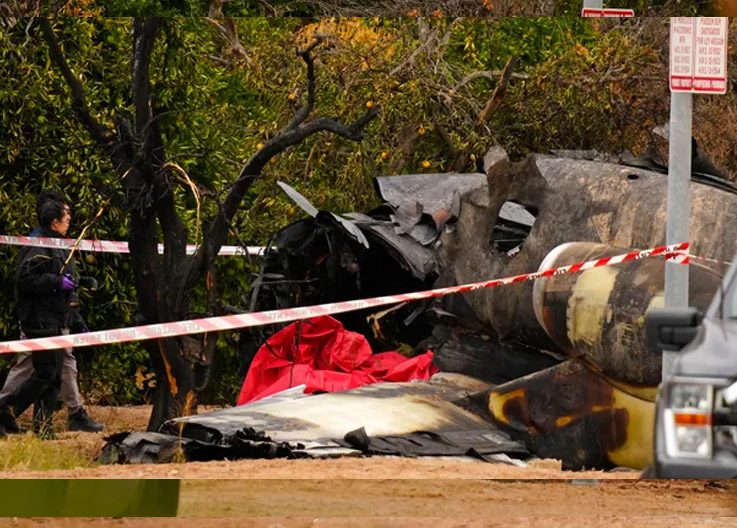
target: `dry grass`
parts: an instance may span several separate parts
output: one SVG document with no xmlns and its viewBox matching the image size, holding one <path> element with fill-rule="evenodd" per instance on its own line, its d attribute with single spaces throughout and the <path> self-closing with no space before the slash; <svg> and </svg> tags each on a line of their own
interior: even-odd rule
<svg viewBox="0 0 737 528">
<path fill-rule="evenodd" d="M 105 442 L 104 438 L 112 433 L 123 431 L 145 430 L 150 411 L 150 406 L 125 407 L 107 407 L 87 406 L 88 410 L 92 416 L 106 425 L 106 431 L 100 433 L 66 432 L 66 422 L 67 414 L 65 410 L 55 413 L 54 426 L 58 439 L 42 441 L 30 433 L 9 436 L 0 440 L 0 471 L 44 471 L 94 467 L 98 465 L 95 461 Z M 18 420 L 22 427 L 29 429 L 31 425 L 30 409 Z"/>
<path fill-rule="evenodd" d="M 96 465 L 86 452 L 73 445 L 63 441 L 42 441 L 30 433 L 20 435 L 12 435 L 0 441 L 0 470 L 39 470 L 87 468 Z"/>
</svg>

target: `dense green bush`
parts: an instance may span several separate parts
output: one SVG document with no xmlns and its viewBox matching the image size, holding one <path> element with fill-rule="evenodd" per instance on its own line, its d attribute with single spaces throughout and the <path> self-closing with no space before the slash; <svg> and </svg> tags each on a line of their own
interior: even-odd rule
<svg viewBox="0 0 737 528">
<path fill-rule="evenodd" d="M 544 2 L 529 0 L 437 0 L 430 2 L 423 0 L 273 0 L 267 2 L 252 0 L 232 0 L 223 3 L 222 8 L 225 15 L 238 16 L 397 16 L 418 15 L 482 17 L 487 16 L 524 16 L 579 15 L 582 4 L 581 0 L 549 0 Z M 105 16 L 134 16 L 142 14 L 154 14 L 168 16 L 206 16 L 213 1 L 207 0 L 119 0 L 112 2 L 81 0 L 69 0 L 69 4 L 90 11 L 100 10 Z M 638 16 L 705 16 L 711 13 L 713 6 L 711 0 L 607 0 L 604 4 L 608 7 L 634 8 Z"/>
</svg>

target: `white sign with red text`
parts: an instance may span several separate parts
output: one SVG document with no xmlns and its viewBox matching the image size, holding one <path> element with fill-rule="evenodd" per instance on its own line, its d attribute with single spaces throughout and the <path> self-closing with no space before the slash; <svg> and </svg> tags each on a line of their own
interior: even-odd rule
<svg viewBox="0 0 737 528">
<path fill-rule="evenodd" d="M 722 94 L 727 91 L 727 51 L 728 17 L 672 17 L 670 29 L 670 90 L 676 92 Z"/>
</svg>

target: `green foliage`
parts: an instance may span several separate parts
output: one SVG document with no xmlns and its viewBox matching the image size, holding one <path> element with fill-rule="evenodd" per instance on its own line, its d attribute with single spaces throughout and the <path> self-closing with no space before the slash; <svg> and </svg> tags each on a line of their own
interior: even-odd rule
<svg viewBox="0 0 737 528">
<path fill-rule="evenodd" d="M 335 0 L 272 0 L 268 2 L 256 0 L 232 0 L 223 3 L 221 8 L 224 15 L 237 17 L 278 16 L 308 17 L 317 16 L 352 16 L 375 17 L 419 16 L 476 17 L 491 15 L 499 17 L 520 17 L 579 16 L 582 2 L 578 0 L 556 0 L 552 2 L 536 2 L 532 0 L 442 0 L 435 2 L 424 0 Z M 212 2 L 208 0 L 116 0 L 112 2 L 100 0 L 65 0 L 61 3 L 42 0 L 38 9 L 41 14 L 72 16 L 101 15 L 112 17 L 149 16 L 153 15 L 169 17 L 180 16 L 208 16 Z M 638 16 L 705 16 L 714 14 L 715 4 L 709 0 L 604 0 L 605 7 L 633 8 Z"/>
<path fill-rule="evenodd" d="M 448 57 L 475 61 L 479 68 L 488 69 L 501 69 L 509 57 L 513 55 L 519 58 L 523 69 L 565 52 L 574 43 L 589 44 L 595 40 L 596 34 L 589 22 L 580 18 L 549 17 L 533 18 L 512 17 L 499 20 L 490 20 L 459 28 L 455 54 L 453 49 Z M 462 42 L 463 50 L 457 49 Z"/>
<path fill-rule="evenodd" d="M 531 79 L 514 85 L 509 98 L 514 102 L 494 117 L 494 124 L 502 142 L 518 153 L 564 148 L 585 149 L 606 147 L 607 151 L 618 152 L 627 148 L 639 154 L 648 143 L 649 133 L 652 127 L 668 119 L 668 90 L 661 60 L 657 52 L 648 46 L 639 44 L 628 33 L 611 30 L 585 45 L 578 43 L 558 55 L 553 56 L 530 71 Z"/>
<path fill-rule="evenodd" d="M 84 10 L 97 12 L 107 17 L 160 16 L 167 17 L 186 16 L 195 17 L 208 15 L 211 2 L 207 0 L 116 0 L 112 2 L 105 2 L 98 0 L 76 0 L 84 5 Z M 267 3 L 254 0 L 226 1 L 222 7 L 223 14 L 227 16 L 247 17 L 266 16 L 298 16 L 309 15 L 310 12 L 303 3 L 290 0 L 277 0 Z"/>
</svg>

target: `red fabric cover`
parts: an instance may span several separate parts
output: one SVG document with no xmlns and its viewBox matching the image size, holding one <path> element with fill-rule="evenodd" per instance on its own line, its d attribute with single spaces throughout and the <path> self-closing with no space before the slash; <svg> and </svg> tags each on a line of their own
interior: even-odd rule
<svg viewBox="0 0 737 528">
<path fill-rule="evenodd" d="M 342 391 L 381 381 L 397 382 L 428 378 L 439 371 L 432 363 L 433 353 L 429 351 L 413 358 L 407 358 L 396 352 L 372 353 L 369 343 L 361 334 L 345 330 L 340 322 L 329 316 L 321 316 L 289 325 L 270 337 L 255 355 L 237 400 L 238 406 L 304 383 L 306 393 Z"/>
</svg>

